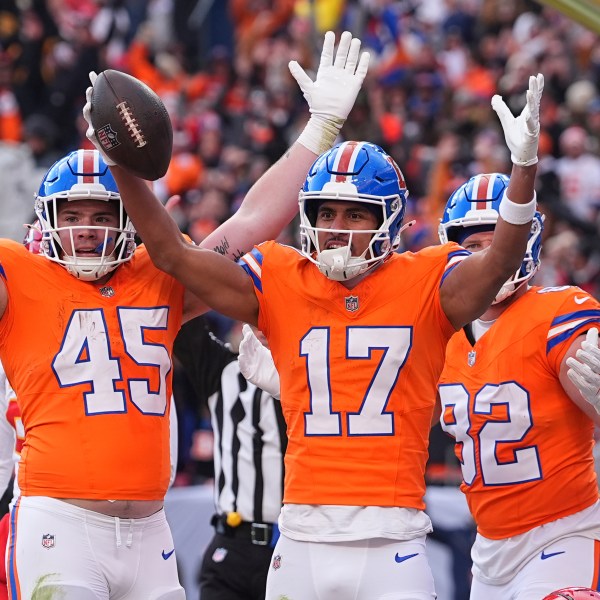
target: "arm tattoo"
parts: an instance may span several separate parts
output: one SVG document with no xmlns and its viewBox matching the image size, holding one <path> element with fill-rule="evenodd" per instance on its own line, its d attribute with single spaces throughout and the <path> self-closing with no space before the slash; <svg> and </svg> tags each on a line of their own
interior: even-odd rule
<svg viewBox="0 0 600 600">
<path fill-rule="evenodd" d="M 222 255 L 226 255 L 229 249 L 230 245 L 230 244 L 226 237 L 224 237 L 221 241 L 221 243 L 213 248 L 214 251 L 217 252 Z"/>
<path fill-rule="evenodd" d="M 213 250 L 224 256 L 228 254 L 230 250 L 230 241 L 225 237 L 221 239 L 221 243 L 215 246 Z M 245 252 L 237 248 L 235 251 L 232 250 L 231 254 L 236 262 L 239 259 L 244 256 Z"/>
</svg>

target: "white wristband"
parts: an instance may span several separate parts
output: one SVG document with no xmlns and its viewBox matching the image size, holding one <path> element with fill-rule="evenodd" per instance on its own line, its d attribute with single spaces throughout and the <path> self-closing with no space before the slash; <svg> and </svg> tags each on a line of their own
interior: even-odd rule
<svg viewBox="0 0 600 600">
<path fill-rule="evenodd" d="M 320 155 L 333 147 L 340 130 L 345 120 L 340 118 L 336 120 L 334 117 L 327 117 L 317 114 L 313 114 L 297 140 L 297 142 L 304 146 L 315 154 Z"/>
<path fill-rule="evenodd" d="M 507 196 L 505 191 L 499 207 L 499 214 L 505 222 L 515 225 L 523 225 L 529 223 L 533 218 L 535 214 L 537 206 L 536 194 L 535 192 L 532 200 L 526 204 L 519 204 L 511 201 Z"/>
</svg>

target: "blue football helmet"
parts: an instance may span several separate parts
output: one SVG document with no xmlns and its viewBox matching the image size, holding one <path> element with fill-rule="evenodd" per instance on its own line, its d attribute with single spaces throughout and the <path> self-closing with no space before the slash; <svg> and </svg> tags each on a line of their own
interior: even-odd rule
<svg viewBox="0 0 600 600">
<path fill-rule="evenodd" d="M 451 241 L 462 243 L 466 236 L 484 229 L 493 230 L 499 217 L 499 206 L 510 179 L 505 174 L 495 173 L 475 175 L 453 192 L 446 205 L 438 230 L 439 239 L 442 244 Z M 497 304 L 511 295 L 523 284 L 534 276 L 540 265 L 541 239 L 543 228 L 543 217 L 537 210 L 533 219 L 525 256 L 521 265 L 514 275 L 510 277 L 497 294 L 493 304 Z"/>
<path fill-rule="evenodd" d="M 380 263 L 392 252 L 398 248 L 408 193 L 403 174 L 395 161 L 378 146 L 365 142 L 348 141 L 337 145 L 320 156 L 312 166 L 299 195 L 301 247 L 302 254 L 315 264 L 324 275 L 333 280 L 342 281 L 354 278 Z M 325 199 L 349 202 L 357 202 L 368 206 L 378 219 L 378 228 L 373 230 L 336 230 L 315 227 L 319 207 Z M 350 235 L 348 245 L 340 248 L 320 250 L 318 236 L 319 231 L 337 232 Z M 368 247 L 360 256 L 351 256 L 352 235 L 356 233 L 372 233 L 372 238 Z"/>
<path fill-rule="evenodd" d="M 38 218 L 42 235 L 40 253 L 53 261 L 63 265 L 73 276 L 85 281 L 93 281 L 101 278 L 126 261 L 130 260 L 135 250 L 135 230 L 124 210 L 116 183 L 106 164 L 97 150 L 80 150 L 72 152 L 55 163 L 45 175 L 35 199 L 35 211 Z M 58 207 L 60 201 L 71 201 L 90 200 L 119 202 L 119 228 L 98 227 L 100 243 L 97 256 L 78 256 L 75 250 L 72 255 L 67 254 L 61 242 L 60 234 L 69 234 L 72 249 L 78 230 L 90 228 L 79 226 L 58 226 Z M 107 250 L 114 239 L 114 249 L 107 255 Z"/>
</svg>

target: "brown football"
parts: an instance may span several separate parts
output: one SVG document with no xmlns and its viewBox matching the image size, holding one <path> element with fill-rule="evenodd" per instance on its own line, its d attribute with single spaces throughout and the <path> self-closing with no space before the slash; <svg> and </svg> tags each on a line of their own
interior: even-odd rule
<svg viewBox="0 0 600 600">
<path fill-rule="evenodd" d="M 90 115 L 96 138 L 109 158 L 126 170 L 143 179 L 154 181 L 165 175 L 171 159 L 173 140 L 172 125 L 167 110 L 159 97 L 151 88 L 131 75 L 115 70 L 108 69 L 99 74 L 93 86 Z"/>
</svg>

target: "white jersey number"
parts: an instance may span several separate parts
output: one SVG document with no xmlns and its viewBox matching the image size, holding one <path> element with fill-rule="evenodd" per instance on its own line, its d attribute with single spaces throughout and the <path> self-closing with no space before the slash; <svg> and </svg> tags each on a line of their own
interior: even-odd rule
<svg viewBox="0 0 600 600">
<path fill-rule="evenodd" d="M 111 352 L 111 341 L 107 328 L 103 310 L 75 310 L 70 319 L 59 351 L 54 358 L 52 365 L 56 377 L 61 387 L 89 384 L 92 390 L 83 393 L 87 415 L 127 412 L 125 392 L 116 388 L 116 382 L 122 381 L 121 360 Z M 143 414 L 164 415 L 167 406 L 166 389 L 166 377 L 171 367 L 169 355 L 165 346 L 146 342 L 144 335 L 147 329 L 166 329 L 168 309 L 161 307 L 152 309 L 118 308 L 118 315 L 124 351 L 136 364 L 158 369 L 159 382 L 157 391 L 151 391 L 149 379 L 131 379 L 127 381 L 131 401 Z"/>
<path fill-rule="evenodd" d="M 383 354 L 370 382 L 357 412 L 347 414 L 347 431 L 349 436 L 394 435 L 394 421 L 392 412 L 386 412 L 387 403 L 412 345 L 411 327 L 348 327 L 346 335 L 346 369 L 351 373 L 353 360 L 371 359 L 372 350 L 382 350 Z M 305 436 L 340 436 L 342 431 L 341 413 L 334 411 L 335 399 L 332 395 L 330 381 L 330 332 L 328 328 L 313 328 L 301 339 L 300 352 L 306 359 L 307 376 L 310 393 L 310 410 L 305 413 Z"/>
<path fill-rule="evenodd" d="M 471 485 L 479 472 L 484 485 L 508 485 L 541 479 L 541 470 L 537 446 L 533 445 L 524 446 L 522 442 L 532 426 L 528 392 L 514 382 L 508 382 L 498 385 L 484 385 L 472 400 L 464 387 L 459 384 L 445 384 L 438 387 L 442 405 L 441 425 L 444 430 L 455 438 L 457 446 L 461 447 L 463 480 L 467 485 Z M 477 431 L 472 428 L 470 415 L 491 416 Z M 499 462 L 498 450 L 505 448 L 512 449 L 512 460 Z M 493 416 L 494 407 L 501 411 L 504 417 Z M 448 414 L 453 416 L 452 422 L 448 422 Z"/>
</svg>

